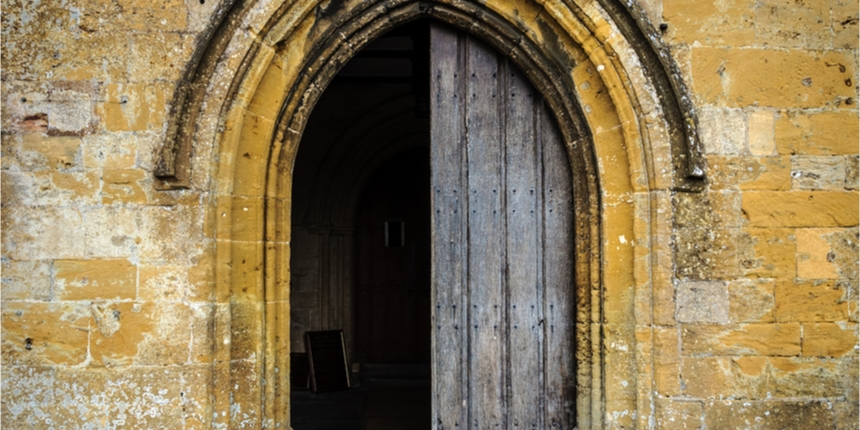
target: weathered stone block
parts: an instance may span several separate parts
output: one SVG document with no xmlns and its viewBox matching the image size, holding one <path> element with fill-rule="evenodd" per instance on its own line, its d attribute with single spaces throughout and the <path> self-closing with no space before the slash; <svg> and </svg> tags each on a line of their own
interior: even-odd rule
<svg viewBox="0 0 860 430">
<path fill-rule="evenodd" d="M 791 356 L 798 355 L 801 350 L 801 333 L 800 324 L 792 323 L 785 324 L 761 324 L 719 325 L 682 325 L 682 352 L 684 356 L 711 355 L 738 355 Z"/>
<path fill-rule="evenodd" d="M 838 278 L 857 279 L 858 265 L 857 255 L 858 251 L 858 235 L 856 229 L 798 229 L 796 234 L 798 242 L 798 277 L 810 279 L 829 279 Z"/>
<path fill-rule="evenodd" d="M 839 401 L 834 402 L 834 412 L 836 423 L 835 430 L 856 430 L 860 429 L 860 409 L 857 408 L 857 402 Z"/>
<path fill-rule="evenodd" d="M 258 302 L 246 301 L 235 301 L 230 304 L 231 314 L 231 331 L 233 337 L 230 344 L 231 352 L 231 359 L 255 359 L 262 351 L 262 347 L 263 343 L 262 334 L 260 330 L 262 322 L 263 313 L 262 304 Z"/>
<path fill-rule="evenodd" d="M 175 205 L 177 206 L 146 206 L 139 210 L 141 238 L 146 238 L 139 245 L 140 258 L 144 260 L 169 261 L 178 264 L 186 264 L 202 252 L 204 248 L 202 231 L 203 221 L 203 210 L 198 207 Z"/>
<path fill-rule="evenodd" d="M 736 276 L 739 270 L 737 261 L 738 255 L 738 231 L 734 229 L 676 228 L 675 239 L 676 255 L 675 253 L 676 274 L 677 278 L 692 280 L 719 279 Z"/>
<path fill-rule="evenodd" d="M 842 394 L 847 401 L 856 405 L 860 404 L 860 376 L 860 357 L 855 354 L 853 355 L 847 355 L 837 360 L 839 379 L 842 389 Z"/>
<path fill-rule="evenodd" d="M 774 282 L 770 280 L 739 279 L 728 282 L 729 302 L 729 320 L 734 323 L 751 322 L 770 322 L 774 321 L 773 309 L 774 309 Z"/>
<path fill-rule="evenodd" d="M 733 388 L 737 394 L 736 397 L 759 398 L 767 396 L 767 385 L 769 381 L 767 374 L 768 370 L 768 359 L 763 357 L 735 357 L 731 359 L 731 380 L 733 384 Z"/>
<path fill-rule="evenodd" d="M 3 156 L 2 163 L 4 170 L 23 171 L 55 170 L 64 171 L 76 171 L 83 168 L 81 153 L 81 139 L 77 137 L 59 136 L 55 137 L 38 134 L 25 134 L 21 135 L 3 135 Z"/>
<path fill-rule="evenodd" d="M 681 394 L 680 383 L 680 364 L 678 331 L 674 328 L 666 329 L 654 329 L 653 340 L 654 368 L 654 373 L 655 387 L 658 393 L 663 396 L 673 396 Z"/>
<path fill-rule="evenodd" d="M 3 172 L 3 180 L 4 203 L 38 206 L 67 206 L 71 204 L 94 204 L 101 185 L 97 172 L 84 172 L 40 171 L 38 172 Z"/>
<path fill-rule="evenodd" d="M 120 203 L 129 204 L 142 204 L 147 202 L 147 198 L 146 189 L 151 189 L 151 179 L 147 171 L 136 169 L 134 170 L 104 170 L 102 174 L 102 179 L 103 183 L 101 197 L 101 203 L 106 204 Z"/>
<path fill-rule="evenodd" d="M 709 180 L 710 188 L 714 190 L 732 189 L 737 190 L 788 190 L 791 186 L 791 165 L 789 157 L 742 157 L 736 156 L 724 157 L 714 156 L 709 158 Z"/>
<path fill-rule="evenodd" d="M 713 225 L 713 212 L 710 197 L 712 193 L 676 193 L 673 197 L 674 212 L 675 218 L 674 227 L 703 228 L 707 228 Z"/>
<path fill-rule="evenodd" d="M 188 400 L 200 401 L 204 397 L 199 382 L 192 385 L 188 382 L 198 380 L 193 375 L 201 372 L 196 369 L 187 369 L 180 367 L 134 367 L 119 369 L 59 369 L 55 376 L 53 416 L 55 422 L 64 424 L 72 428 L 86 428 L 94 423 L 103 428 L 126 426 L 132 428 L 174 428 L 183 425 Z"/>
<path fill-rule="evenodd" d="M 190 357 L 191 362 L 200 363 L 211 363 L 213 359 L 213 355 L 215 351 L 215 308 L 211 303 L 199 302 L 193 302 L 190 304 L 191 314 L 191 334 Z"/>
<path fill-rule="evenodd" d="M 174 81 L 181 77 L 182 65 L 187 63 L 191 56 L 193 37 L 173 32 L 157 32 L 150 29 L 144 32 L 130 34 L 131 55 L 129 57 L 129 74 L 134 81 L 143 82 L 150 82 L 159 80 Z M 181 0 L 172 0 L 177 3 L 181 3 Z"/>
<path fill-rule="evenodd" d="M 231 208 L 232 212 L 232 231 L 231 236 L 233 240 L 248 241 L 260 241 L 264 239 L 264 222 L 265 200 L 263 197 L 237 197 L 233 199 Z"/>
<path fill-rule="evenodd" d="M 235 242 L 231 244 L 232 260 L 232 282 L 233 294 L 241 300 L 246 300 L 251 301 L 263 299 L 263 287 L 264 249 L 262 243 L 248 242 Z"/>
<path fill-rule="evenodd" d="M 743 274 L 750 277 L 773 278 L 789 278 L 796 275 L 796 240 L 793 229 L 771 228 L 753 228 L 744 230 L 739 234 L 738 253 L 739 263 Z"/>
<path fill-rule="evenodd" d="M 104 88 L 104 101 L 97 106 L 106 131 L 133 131 L 160 130 L 165 119 L 167 106 L 172 90 L 167 83 L 131 83 L 127 84 L 107 84 Z"/>
<path fill-rule="evenodd" d="M 250 174 L 240 176 L 234 183 L 233 196 L 264 196 L 266 188 L 266 171 L 256 168 L 260 159 L 269 159 L 269 145 L 254 145 L 246 143 L 238 149 L 238 155 L 236 159 L 236 169 L 246 171 Z M 271 119 L 256 115 L 248 114 L 248 118 L 242 123 L 243 135 L 254 136 L 265 136 L 270 135 L 275 127 L 275 122 Z M 247 139 L 251 142 L 255 139 Z"/>
<path fill-rule="evenodd" d="M 743 401 L 721 400 L 706 402 L 705 407 L 705 422 L 706 428 L 722 429 L 742 429 L 761 430 L 770 429 L 831 428 L 833 424 L 833 412 L 828 403 L 812 401 L 808 402 L 778 401 L 747 402 Z"/>
<path fill-rule="evenodd" d="M 708 45 L 748 45 L 754 40 L 755 35 L 753 11 L 747 3 L 737 0 L 733 0 L 726 3 L 713 1 L 678 0 L 663 2 L 663 20 L 669 24 L 669 38 L 674 41 L 692 43 L 696 41 Z"/>
<path fill-rule="evenodd" d="M 51 90 L 48 114 L 48 133 L 56 135 L 80 135 L 92 133 L 95 129 L 98 121 L 95 115 L 95 101 L 98 92 L 96 87 L 88 82 L 73 83 L 69 82 L 56 82 Z"/>
<path fill-rule="evenodd" d="M 681 361 L 681 386 L 686 396 L 703 399 L 728 395 L 732 391 L 731 384 L 730 359 L 726 357 L 698 357 L 692 358 L 684 357 Z M 702 375 L 709 375 L 704 379 Z"/>
<path fill-rule="evenodd" d="M 7 302 L 2 303 L 2 358 L 3 366 L 19 364 L 37 365 L 50 364 L 59 364 L 72 365 L 83 364 L 87 358 L 87 343 L 89 327 L 88 305 L 84 303 L 66 302 L 41 303 L 25 302 Z"/>
<path fill-rule="evenodd" d="M 853 111 L 838 111 L 808 112 L 791 110 L 780 113 L 775 126 L 775 136 L 778 154 L 835 155 L 856 154 L 858 138 L 857 112 Z"/>
<path fill-rule="evenodd" d="M 81 227 L 82 219 L 80 211 L 76 208 L 10 206 L 4 207 L 0 214 L 2 218 L 3 244 L 2 248 L 5 255 L 17 260 L 42 260 L 58 258 L 72 259 L 85 257 L 86 235 Z"/>
<path fill-rule="evenodd" d="M 48 82 L 9 80 L 2 82 L 3 97 L 2 110 L 2 130 L 7 133 L 40 134 L 46 134 L 48 129 L 47 114 L 49 107 L 49 94 L 51 86 Z M 9 77 L 9 63 L 4 56 L 4 77 Z M 5 14 L 3 18 L 9 15 Z"/>
<path fill-rule="evenodd" d="M 828 261 L 832 260 L 836 264 L 837 270 L 841 278 L 850 280 L 856 285 L 858 278 L 858 269 L 860 265 L 860 260 L 856 257 L 860 251 L 860 230 L 856 228 L 841 229 L 825 236 L 831 250 L 827 255 Z"/>
<path fill-rule="evenodd" d="M 830 106 L 837 107 L 846 99 L 855 97 L 854 85 L 845 85 L 856 75 L 852 53 L 835 51 L 815 52 L 800 50 L 784 50 L 693 47 L 692 52 L 693 91 L 703 102 L 731 107 L 756 106 L 760 107 L 805 108 Z"/>
<path fill-rule="evenodd" d="M 833 33 L 833 47 L 839 49 L 857 49 L 858 45 L 858 21 L 860 21 L 860 15 L 857 2 L 850 0 L 833 0 L 831 3 L 831 26 Z"/>
<path fill-rule="evenodd" d="M 748 132 L 747 141 L 749 153 L 754 156 L 771 156 L 776 154 L 776 148 L 774 134 L 774 113 L 770 110 L 754 110 L 748 113 Z"/>
<path fill-rule="evenodd" d="M 747 125 L 746 116 L 741 109 L 717 108 L 704 108 L 699 113 L 700 137 L 706 153 L 724 155 L 741 153 L 745 145 L 747 133 Z"/>
<path fill-rule="evenodd" d="M 655 208 L 652 227 L 652 236 L 653 240 L 651 246 L 652 263 L 650 267 L 651 272 L 652 316 L 652 324 L 660 326 L 674 325 L 674 284 L 675 270 L 673 246 L 673 220 L 667 216 L 662 216 L 671 213 L 672 203 L 672 198 L 669 193 L 655 192 L 651 194 L 653 207 Z"/>
<path fill-rule="evenodd" d="M 139 278 L 138 297 L 140 300 L 153 301 L 178 301 L 187 300 L 189 293 L 190 286 L 188 281 L 187 268 L 182 266 L 167 264 L 142 264 L 139 269 Z"/>
<path fill-rule="evenodd" d="M 134 168 L 137 149 L 137 140 L 134 134 L 130 133 L 115 133 L 109 134 L 101 133 L 103 134 L 89 135 L 83 138 L 83 156 L 84 164 L 89 168 L 126 169 Z"/>
<path fill-rule="evenodd" d="M 187 268 L 187 277 L 189 286 L 188 299 L 194 301 L 215 301 L 215 266 L 217 259 L 215 245 L 214 241 L 204 241 L 202 252 L 200 255 L 191 259 L 192 266 Z"/>
<path fill-rule="evenodd" d="M 82 30 L 89 31 L 98 29 L 107 32 L 127 31 L 131 30 L 144 31 L 181 31 L 186 29 L 188 8 L 183 0 L 157 0 L 141 3 L 130 0 L 120 0 L 111 2 L 95 1 L 90 1 L 87 7 L 80 16 L 80 25 Z"/>
<path fill-rule="evenodd" d="M 684 357 L 682 361 L 682 377 L 685 394 L 690 397 L 706 399 L 711 398 L 731 397 L 751 399 L 764 397 L 766 393 L 766 358 L 762 357 Z"/>
<path fill-rule="evenodd" d="M 12 42 L 16 49 L 4 51 L 4 69 L 8 69 L 9 76 L 21 79 L 48 79 L 87 80 L 93 78 L 101 80 L 124 78 L 124 61 L 117 53 L 128 52 L 127 47 L 123 50 L 124 37 L 117 37 L 117 34 L 99 31 L 99 26 L 82 24 L 86 19 L 90 4 L 74 6 L 38 3 L 25 5 L 17 2 L 6 6 L 2 24 L 8 32 L 5 41 Z M 123 25 L 121 31 L 128 29 Z M 31 55 L 38 52 L 42 55 Z"/>
<path fill-rule="evenodd" d="M 52 278 L 51 261 L 18 261 L 7 259 L 2 259 L 2 289 L 0 293 L 4 301 L 19 300 L 39 300 L 46 301 L 52 299 Z"/>
<path fill-rule="evenodd" d="M 798 155 L 792 157 L 792 188 L 797 189 L 820 190 L 840 190 L 845 187 L 846 173 L 845 159 L 841 156 L 814 156 Z"/>
<path fill-rule="evenodd" d="M 724 282 L 704 281 L 700 282 L 679 282 L 676 293 L 676 317 L 677 321 L 687 323 L 728 323 L 729 303 L 728 291 Z"/>
<path fill-rule="evenodd" d="M 809 323 L 803 325 L 803 348 L 802 352 L 803 356 L 812 357 L 838 357 L 848 354 L 856 355 L 858 352 L 858 325 L 854 323 Z"/>
<path fill-rule="evenodd" d="M 770 365 L 768 383 L 768 392 L 775 397 L 811 397 L 816 398 L 844 396 L 843 381 L 846 375 L 842 373 L 837 360 L 800 358 L 796 357 L 772 357 L 768 359 Z"/>
<path fill-rule="evenodd" d="M 827 237 L 842 229 L 799 229 L 796 231 L 797 243 L 797 277 L 807 279 L 833 279 L 839 276 L 835 262 L 836 256 L 832 249 Z"/>
<path fill-rule="evenodd" d="M 827 282 L 821 281 L 782 280 L 775 283 L 775 299 L 776 305 L 774 311 L 775 318 L 779 322 L 808 322 L 843 321 L 847 318 L 848 306 L 844 299 L 847 294 L 838 284 L 832 281 Z"/>
<path fill-rule="evenodd" d="M 702 427 L 704 413 L 702 403 L 697 401 L 688 401 L 672 399 L 667 399 L 657 398 L 655 404 L 655 416 L 657 428 L 676 429 L 698 429 Z"/>
<path fill-rule="evenodd" d="M 0 408 L 4 425 L 8 428 L 49 428 L 50 424 L 55 424 L 52 413 L 56 404 L 54 394 L 55 371 L 53 367 L 44 366 L 18 366 L 2 365 L 2 382 Z"/>
<path fill-rule="evenodd" d="M 126 260 L 55 260 L 54 265 L 55 282 L 54 287 L 56 297 L 61 300 L 131 299 L 135 298 L 137 289 L 137 267 Z"/>
<path fill-rule="evenodd" d="M 845 165 L 845 188 L 851 190 L 857 190 L 860 186 L 860 157 L 856 156 L 846 156 Z"/>
<path fill-rule="evenodd" d="M 101 302 L 92 304 L 90 310 L 93 321 L 93 327 L 90 348 L 93 364 L 98 366 L 157 365 L 171 365 L 187 363 L 189 358 L 189 352 L 191 317 L 189 308 L 185 304 L 171 303 L 139 302 Z"/>
<path fill-rule="evenodd" d="M 829 48 L 831 43 L 830 22 L 830 5 L 826 2 L 803 2 L 799 3 L 789 0 L 765 0 L 756 4 L 755 22 L 756 32 L 756 38 L 759 43 L 765 43 L 771 46 L 814 49 L 824 49 Z"/>
<path fill-rule="evenodd" d="M 95 116 L 95 101 L 98 96 L 98 85 L 91 82 L 65 81 L 56 81 L 49 83 L 19 83 L 4 85 L 6 92 L 6 102 L 3 107 L 3 114 L 9 117 L 3 119 L 4 130 L 25 133 L 37 133 L 58 136 L 66 135 L 79 136 L 94 132 L 99 119 Z"/>
<path fill-rule="evenodd" d="M 262 389 L 261 384 L 257 383 L 261 377 L 260 361 L 254 360 L 238 360 L 231 363 L 230 374 L 230 386 L 236 388 L 231 393 L 232 404 L 244 406 L 244 409 L 232 408 L 231 427 L 252 427 L 255 423 L 259 422 L 261 411 L 257 405 L 261 404 L 253 399 L 260 399 Z"/>
<path fill-rule="evenodd" d="M 817 192 L 807 191 L 773 192 L 767 191 L 750 191 L 744 193 L 742 199 L 742 209 L 745 213 L 750 226 L 775 227 L 818 227 L 841 226 L 858 226 L 858 209 L 860 203 L 857 193 L 824 191 Z"/>
<path fill-rule="evenodd" d="M 145 239 L 140 230 L 138 218 L 138 211 L 134 208 L 118 206 L 96 206 L 82 210 L 83 216 L 83 222 L 75 227 L 85 232 L 86 236 L 86 249 L 88 258 L 123 258 L 134 262 L 139 256 L 139 244 Z"/>
<path fill-rule="evenodd" d="M 684 358 L 683 375 L 687 395 L 700 398 L 723 398 L 728 397 L 751 400 L 772 398 L 825 397 L 836 398 L 845 395 L 845 373 L 839 360 L 810 358 L 748 356 L 750 357 L 718 357 Z"/>
</svg>

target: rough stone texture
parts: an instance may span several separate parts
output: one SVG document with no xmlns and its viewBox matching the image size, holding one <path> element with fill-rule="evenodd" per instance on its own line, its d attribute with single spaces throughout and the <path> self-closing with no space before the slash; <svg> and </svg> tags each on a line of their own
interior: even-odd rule
<svg viewBox="0 0 860 430">
<path fill-rule="evenodd" d="M 846 176 L 847 169 L 845 165 L 845 160 L 843 157 L 821 156 L 792 156 L 792 189 L 799 189 L 820 190 L 837 189 L 841 189 L 845 187 Z"/>
<path fill-rule="evenodd" d="M 681 282 L 677 287 L 676 318 L 681 323 L 727 323 L 729 314 L 729 295 L 725 284 L 721 282 Z"/>
<path fill-rule="evenodd" d="M 777 322 L 824 321 L 843 321 L 847 318 L 848 306 L 844 299 L 848 293 L 838 283 L 823 281 L 783 281 L 777 282 L 774 291 L 774 298 L 776 305 L 773 312 Z"/>
<path fill-rule="evenodd" d="M 701 129 L 701 137 L 707 153 L 724 155 L 731 154 L 737 154 L 741 152 L 746 139 L 747 131 L 746 117 L 741 109 L 702 109 L 699 114 L 699 121 Z"/>
<path fill-rule="evenodd" d="M 728 286 L 729 298 L 729 318 L 732 323 L 747 322 L 770 322 L 774 321 L 774 307 L 775 303 L 774 288 L 774 281 L 766 279 L 762 280 L 742 279 L 731 281 Z"/>
<path fill-rule="evenodd" d="M 756 110 L 749 113 L 748 122 L 748 148 L 751 155 L 756 156 L 767 156 L 774 155 L 775 151 L 774 124 L 774 113 L 769 110 Z"/>
<path fill-rule="evenodd" d="M 857 156 L 847 156 L 845 163 L 845 188 L 851 190 L 857 190 L 860 186 L 860 158 Z"/>
<path fill-rule="evenodd" d="M 810 402 L 806 403 L 792 402 L 750 402 L 726 400 L 722 401 L 712 401 L 705 404 L 705 425 L 709 428 L 734 428 L 757 429 L 795 428 L 832 428 L 834 421 L 833 410 L 824 402 Z"/>
<path fill-rule="evenodd" d="M 799 354 L 801 350 L 801 325 L 796 323 L 776 324 L 759 324 L 725 325 L 684 325 L 682 329 L 682 351 L 684 355 L 751 355 L 774 356 L 793 356 Z"/>
<path fill-rule="evenodd" d="M 249 15 L 218 65 L 219 80 L 205 91 L 213 95 L 196 125 L 205 137 L 195 141 L 191 188 L 161 192 L 152 172 L 167 129 L 170 102 L 203 32 L 225 1 L 169 0 L 88 0 L 48 1 L 3 1 L 0 135 L 2 350 L 0 414 L 5 428 L 226 428 L 230 423 L 258 427 L 273 409 L 288 415 L 289 407 L 262 405 L 278 384 L 261 375 L 289 375 L 262 354 L 304 350 L 300 333 L 325 321 L 318 293 L 320 238 L 290 221 L 291 195 L 267 202 L 265 168 L 275 116 L 224 117 L 228 88 L 251 43 L 274 60 L 262 89 L 306 73 L 299 68 L 314 47 L 302 40 L 318 28 L 282 28 L 297 37 L 289 46 L 269 47 L 262 39 L 265 24 L 280 2 L 249 1 Z M 583 57 L 581 73 L 606 104 L 588 103 L 589 117 L 606 136 L 623 132 L 624 147 L 601 161 L 601 192 L 634 183 L 642 206 L 627 212 L 631 194 L 604 195 L 595 230 L 614 240 L 618 235 L 600 230 L 623 213 L 636 214 L 637 232 L 622 232 L 636 254 L 636 277 L 614 269 L 627 255 L 606 244 L 592 276 L 622 289 L 611 290 L 606 318 L 633 314 L 612 300 L 635 289 L 637 300 L 632 326 L 606 328 L 607 340 L 635 329 L 637 344 L 598 345 L 608 360 L 607 408 L 613 425 L 635 423 L 641 428 L 858 429 L 858 322 L 859 316 L 858 233 L 858 3 L 851 0 L 644 0 L 639 2 L 662 40 L 688 88 L 698 119 L 707 168 L 703 192 L 681 192 L 665 184 L 666 154 L 655 150 L 665 143 L 654 92 L 601 83 L 597 76 L 621 72 L 620 81 L 637 78 L 635 67 L 614 69 Z M 603 17 L 591 23 L 601 37 L 585 48 L 547 40 L 548 50 L 599 53 L 614 47 L 607 60 L 629 55 Z M 512 8 L 529 17 L 523 28 L 564 8 L 564 2 L 488 1 L 485 6 L 500 14 Z M 351 2 L 287 2 L 292 18 L 308 13 L 327 27 L 335 9 Z M 277 111 L 285 93 L 255 94 L 253 88 L 235 96 L 242 108 Z M 620 122 L 611 108 L 624 111 L 622 94 L 634 94 L 645 115 Z M 237 128 L 266 141 L 246 152 L 224 136 Z M 265 320 L 263 299 L 268 291 L 290 320 Z M 614 382 L 621 369 L 636 369 L 635 393 Z M 278 165 L 286 191 L 294 179 L 292 164 Z M 218 166 L 235 162 L 238 167 L 229 181 L 216 175 Z M 653 177 L 630 177 L 633 163 L 644 163 Z M 290 262 L 291 273 L 272 273 L 276 257 Z M 264 327 L 284 327 L 280 337 L 264 338 Z M 571 0 L 588 15 L 598 3 Z M 287 137 L 285 154 L 297 145 Z M 638 396 L 638 410 L 626 397 Z"/>
</svg>

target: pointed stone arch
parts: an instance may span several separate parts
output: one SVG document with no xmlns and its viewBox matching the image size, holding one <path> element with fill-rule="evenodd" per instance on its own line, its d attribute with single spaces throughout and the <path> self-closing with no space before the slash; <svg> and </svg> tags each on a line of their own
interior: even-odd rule
<svg viewBox="0 0 860 430">
<path fill-rule="evenodd" d="M 196 187 L 208 190 L 207 231 L 214 243 L 215 350 L 212 390 L 214 423 L 232 427 L 286 428 L 289 422 L 289 315 L 290 202 L 293 165 L 304 126 L 317 100 L 342 65 L 371 40 L 401 23 L 422 17 L 439 20 L 484 39 L 520 67 L 546 99 L 557 120 L 566 143 L 576 192 L 578 323 L 578 406 L 580 427 L 644 425 L 652 412 L 650 356 L 651 303 L 653 290 L 670 281 L 659 267 L 670 251 L 669 244 L 652 239 L 658 231 L 671 227 L 651 213 L 672 211 L 669 196 L 673 190 L 696 190 L 703 172 L 695 131 L 695 117 L 685 102 L 684 91 L 662 51 L 653 49 L 640 28 L 636 39 L 634 14 L 613 1 L 506 1 L 326 0 L 227 2 L 219 10 L 223 19 L 177 91 L 167 139 L 156 174 L 164 187 Z"/>
</svg>

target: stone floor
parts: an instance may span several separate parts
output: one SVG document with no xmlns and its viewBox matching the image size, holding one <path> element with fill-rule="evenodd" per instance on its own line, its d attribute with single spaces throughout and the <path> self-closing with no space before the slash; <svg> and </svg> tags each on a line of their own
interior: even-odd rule
<svg viewBox="0 0 860 430">
<path fill-rule="evenodd" d="M 428 373 L 428 378 L 400 377 L 388 377 L 377 375 L 373 377 L 362 377 L 356 387 L 343 391 L 315 394 L 309 391 L 296 391 L 291 394 L 291 420 L 293 430 L 407 430 L 431 428 L 431 390 Z"/>
</svg>

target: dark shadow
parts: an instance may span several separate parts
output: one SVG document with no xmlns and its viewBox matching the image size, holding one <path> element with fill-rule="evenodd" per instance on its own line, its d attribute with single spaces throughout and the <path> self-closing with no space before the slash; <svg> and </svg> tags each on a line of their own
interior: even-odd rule
<svg viewBox="0 0 860 430">
<path fill-rule="evenodd" d="M 291 240 L 291 351 L 303 352 L 302 333 L 314 330 L 344 330 L 353 387 L 344 391 L 325 393 L 295 390 L 291 391 L 291 423 L 294 430 L 403 429 L 429 428 L 431 421 L 430 183 L 428 99 L 429 93 L 429 27 L 427 21 L 418 21 L 397 28 L 373 42 L 344 67 L 324 93 L 308 121 L 297 158 L 293 186 L 293 236 Z"/>
</svg>

